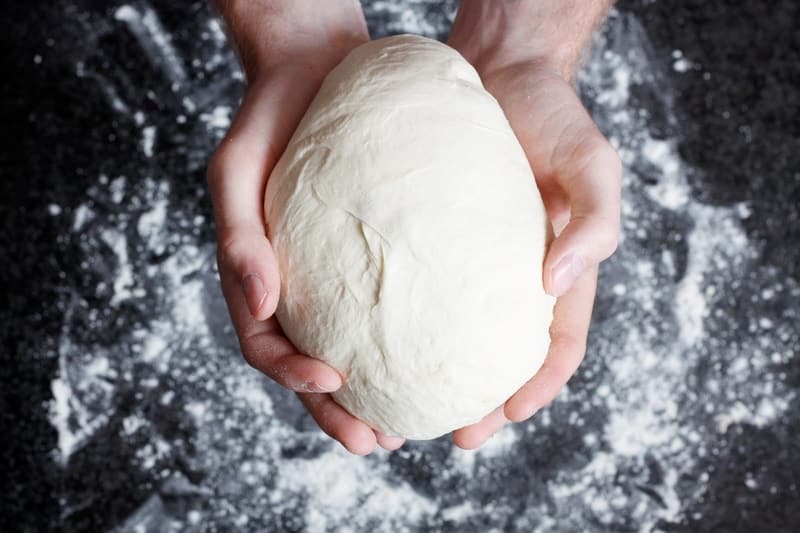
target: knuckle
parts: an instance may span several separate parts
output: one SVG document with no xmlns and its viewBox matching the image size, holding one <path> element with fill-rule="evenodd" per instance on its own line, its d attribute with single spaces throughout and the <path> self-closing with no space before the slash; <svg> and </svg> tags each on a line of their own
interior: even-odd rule
<svg viewBox="0 0 800 533">
<path fill-rule="evenodd" d="M 296 381 L 293 377 L 291 361 L 279 355 L 280 342 L 276 342 L 272 336 L 256 331 L 249 331 L 245 329 L 239 336 L 240 349 L 244 360 L 250 366 L 284 387 L 289 387 L 288 383 Z"/>
<path fill-rule="evenodd" d="M 605 243 L 604 242 L 607 255 L 610 256 L 616 252 L 619 246 L 619 232 L 615 226 L 614 231 L 610 232 Z"/>
<path fill-rule="evenodd" d="M 619 222 L 618 218 L 603 218 L 598 221 L 598 227 L 597 242 L 599 247 L 607 257 L 611 255 L 617 250 L 619 243 Z"/>
<path fill-rule="evenodd" d="M 610 217 L 607 222 L 607 226 L 605 229 L 605 241 L 606 247 L 616 249 L 619 241 L 620 234 L 621 214 L 619 208 L 611 212 Z"/>
<path fill-rule="evenodd" d="M 586 340 L 579 338 L 572 333 L 554 325 L 551 325 L 550 330 L 551 341 L 550 348 L 550 353 L 552 358 L 557 361 L 572 360 L 576 360 L 579 362 L 583 359 L 586 349 Z"/>
<path fill-rule="evenodd" d="M 594 173 L 603 175 L 605 180 L 611 180 L 615 186 L 621 185 L 622 162 L 617 152 L 606 138 L 595 127 L 592 131 L 583 136 L 580 142 L 576 143 L 569 155 L 570 174 L 575 177 L 590 170 Z"/>
<path fill-rule="evenodd" d="M 256 369 L 260 368 L 258 364 L 260 360 L 257 350 L 255 350 L 250 338 L 245 337 L 240 340 L 240 347 L 243 358 L 246 363 L 251 367 Z"/>
<path fill-rule="evenodd" d="M 615 175 L 621 172 L 622 166 L 621 160 L 617 152 L 605 137 L 597 130 L 589 142 L 584 145 L 585 152 L 582 154 L 586 160 L 603 166 L 607 173 Z"/>
<path fill-rule="evenodd" d="M 231 234 L 223 233 L 218 244 L 218 255 L 222 262 L 229 258 L 236 256 L 238 251 L 242 247 L 240 238 L 235 234 Z"/>
<path fill-rule="evenodd" d="M 233 267 L 242 262 L 253 248 L 252 238 L 245 232 L 238 230 L 234 231 L 230 229 L 220 228 L 218 245 L 217 250 L 217 260 L 219 265 L 225 265 Z"/>
<path fill-rule="evenodd" d="M 324 427 L 322 428 L 325 433 L 330 437 L 336 441 L 342 444 L 348 451 L 352 452 L 353 451 L 348 441 L 348 436 L 347 432 L 342 429 L 339 425 L 333 425 L 335 426 Z"/>
<path fill-rule="evenodd" d="M 263 228 L 254 223 L 252 224 L 240 224 L 236 226 L 228 226 L 218 227 L 218 237 L 216 254 L 217 264 L 220 270 L 225 269 L 239 276 L 252 272 L 258 272 L 265 276 L 261 281 L 272 282 L 273 271 L 277 268 L 272 264 L 271 246 Z"/>
<path fill-rule="evenodd" d="M 217 262 L 220 269 L 226 266 L 232 266 L 234 258 L 237 257 L 237 251 L 240 247 L 239 240 L 236 236 L 221 236 L 217 248 Z"/>
<path fill-rule="evenodd" d="M 617 195 L 620 196 L 622 188 L 623 164 L 620 157 L 615 149 L 609 145 L 608 151 L 603 157 L 603 166 L 606 170 L 605 174 L 606 184 L 608 187 L 612 187 Z"/>
<path fill-rule="evenodd" d="M 611 171 L 615 174 L 621 173 L 622 169 L 622 162 L 618 153 L 606 138 L 604 137 L 598 132 L 598 137 L 595 142 L 594 148 L 595 152 L 595 157 L 599 160 Z"/>
<path fill-rule="evenodd" d="M 274 143 L 269 141 L 262 143 L 255 142 L 249 137 L 236 136 L 230 133 L 223 139 L 209 159 L 206 171 L 206 178 L 209 185 L 213 186 L 223 181 L 229 176 L 233 178 L 242 173 L 243 169 L 249 169 L 247 175 L 261 175 L 264 170 L 272 167 L 279 160 L 280 153 Z"/>
<path fill-rule="evenodd" d="M 253 368 L 258 370 L 267 375 L 274 378 L 271 368 L 265 368 L 264 362 L 268 359 L 263 348 L 259 344 L 257 335 L 246 333 L 240 337 L 240 348 L 243 358 L 247 364 Z"/>
<path fill-rule="evenodd" d="M 616 250 L 619 244 L 619 231 L 620 223 L 619 216 L 611 214 L 607 215 L 595 213 L 573 217 L 572 221 L 580 221 L 583 225 L 581 231 L 585 232 L 585 238 L 591 239 L 591 248 L 598 251 L 604 257 L 596 258 L 598 261 L 605 259 L 613 254 Z"/>
<path fill-rule="evenodd" d="M 258 367 L 257 363 L 258 359 L 251 353 L 247 351 L 243 351 L 242 353 L 244 361 L 252 368 L 254 369 L 258 369 Z"/>
<path fill-rule="evenodd" d="M 613 255 L 617 251 L 618 247 L 618 240 L 619 239 L 615 238 L 613 240 L 608 242 L 605 248 L 605 252 L 606 258 L 607 258 Z"/>
</svg>

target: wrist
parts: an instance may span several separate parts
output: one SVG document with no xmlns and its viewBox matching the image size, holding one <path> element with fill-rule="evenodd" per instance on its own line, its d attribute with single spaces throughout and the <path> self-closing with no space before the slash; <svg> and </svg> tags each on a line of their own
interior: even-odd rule
<svg viewBox="0 0 800 533">
<path fill-rule="evenodd" d="M 521 64 L 535 64 L 569 80 L 577 69 L 583 49 L 589 41 L 594 28 L 602 19 L 612 0 L 583 0 L 579 3 L 561 0 L 508 0 L 504 1 L 462 0 L 449 40 L 450 44 L 461 52 L 476 68 L 483 75 Z"/>
<path fill-rule="evenodd" d="M 318 3 L 314 0 L 285 0 L 267 1 L 245 0 L 211 0 L 224 20 L 228 35 L 238 55 L 247 79 L 251 83 L 270 75 L 273 70 L 293 70 L 312 78 L 322 78 L 354 48 L 369 39 L 366 24 L 360 6 L 356 0 L 335 0 Z"/>
</svg>

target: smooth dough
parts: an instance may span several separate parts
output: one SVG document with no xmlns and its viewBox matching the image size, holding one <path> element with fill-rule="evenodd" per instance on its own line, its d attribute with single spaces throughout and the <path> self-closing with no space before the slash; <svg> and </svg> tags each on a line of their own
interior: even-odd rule
<svg viewBox="0 0 800 533">
<path fill-rule="evenodd" d="M 547 244 L 547 219 L 526 157 L 498 103 L 483 87 L 477 72 L 452 48 L 427 38 L 405 35 L 373 41 L 357 48 L 328 75 L 268 181 L 265 209 L 269 234 L 280 264 L 281 296 L 277 317 L 288 338 L 303 352 L 329 363 L 345 377 L 345 385 L 332 396 L 351 413 L 387 435 L 426 440 L 478 421 L 501 404 L 539 370 L 547 351 L 554 299 L 543 293 L 542 264 Z"/>
</svg>

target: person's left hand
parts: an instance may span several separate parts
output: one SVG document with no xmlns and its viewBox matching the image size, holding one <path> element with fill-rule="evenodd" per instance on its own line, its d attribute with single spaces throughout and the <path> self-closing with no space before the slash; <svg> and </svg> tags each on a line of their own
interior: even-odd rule
<svg viewBox="0 0 800 533">
<path fill-rule="evenodd" d="M 288 389 L 293 390 L 323 431 L 339 442 L 352 453 L 360 455 L 371 453 L 377 445 L 389 450 L 399 448 L 405 441 L 374 430 L 336 403 L 330 393 L 341 387 L 343 378 L 336 369 L 299 351 L 285 335 L 274 315 L 280 295 L 280 275 L 277 259 L 267 235 L 263 207 L 264 192 L 269 176 L 326 75 L 352 50 L 370 39 L 360 5 L 349 0 L 318 2 L 314 0 L 288 0 L 265 2 L 246 0 L 215 0 L 238 52 L 248 83 L 244 98 L 228 132 L 209 163 L 208 180 L 218 234 L 218 264 L 222 289 L 244 358 L 249 364 Z"/>
<path fill-rule="evenodd" d="M 597 280 L 597 265 L 613 253 L 617 245 L 619 228 L 622 166 L 617 153 L 597 128 L 568 81 L 568 71 L 542 61 L 527 61 L 500 66 L 489 63 L 476 65 L 486 87 L 498 100 L 527 155 L 556 237 L 551 244 L 544 262 L 543 281 L 546 292 L 558 297 L 550 330 L 551 342 L 543 367 L 502 406 L 477 423 L 457 430 L 453 437 L 457 446 L 468 449 L 477 448 L 509 421 L 524 421 L 552 400 L 576 370 L 584 357 Z"/>
</svg>

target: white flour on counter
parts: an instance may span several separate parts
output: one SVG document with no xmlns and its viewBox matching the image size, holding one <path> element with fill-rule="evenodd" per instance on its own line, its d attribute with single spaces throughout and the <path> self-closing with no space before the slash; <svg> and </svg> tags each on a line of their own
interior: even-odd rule
<svg viewBox="0 0 800 533">
<path fill-rule="evenodd" d="M 638 107 L 633 88 L 648 88 L 663 95 L 666 114 L 670 114 L 669 87 L 646 52 L 647 41 L 635 19 L 613 15 L 580 79 L 584 93 L 592 95 L 594 115 L 625 161 L 622 239 L 618 253 L 602 268 L 596 314 L 585 362 L 565 392 L 530 422 L 506 427 L 476 453 L 455 449 L 447 440 L 407 444 L 401 451 L 354 458 L 320 432 L 292 396 L 243 363 L 218 286 L 213 247 L 203 230 L 210 223 L 176 186 L 187 176 L 168 176 L 152 165 L 133 175 L 128 169 L 99 176 L 81 206 L 57 206 L 67 222 L 64 237 L 74 241 L 85 278 L 75 280 L 61 302 L 65 312 L 50 416 L 59 438 L 56 453 L 67 470 L 94 440 L 121 443 L 135 451 L 118 466 L 148 476 L 155 489 L 139 510 L 157 509 L 166 530 L 218 530 L 399 531 L 420 529 L 557 531 L 598 530 L 650 531 L 679 520 L 704 493 L 715 473 L 705 468 L 734 433 L 775 423 L 795 396 L 778 367 L 796 358 L 796 319 L 771 303 L 782 297 L 798 298 L 800 288 L 758 265 L 759 248 L 742 229 L 748 206 L 707 206 L 694 199 L 689 178 L 697 172 L 680 160 L 676 139 L 659 139 L 651 132 L 648 112 Z M 228 126 L 237 101 L 223 84 L 188 92 L 194 69 L 204 70 L 210 80 L 242 79 L 215 23 L 204 25 L 206 51 L 198 65 L 183 58 L 153 9 L 121 5 L 114 13 L 171 81 L 185 84 L 168 116 L 135 120 L 136 103 L 124 102 L 106 76 L 78 69 L 78 75 L 103 83 L 110 107 L 130 119 L 139 136 L 143 161 L 152 161 L 179 116 L 190 133 L 187 175 L 198 167 Z M 444 34 L 446 22 L 426 18 L 429 1 L 371 2 L 365 10 L 369 21 L 384 20 L 382 31 Z M 191 476 L 187 506 L 149 505 L 149 501 L 168 501 L 167 481 Z M 752 305 L 746 336 L 727 334 L 745 305 Z M 742 302 L 741 278 L 751 274 L 763 282 Z M 145 524 L 135 513 L 129 525 Z"/>
</svg>

